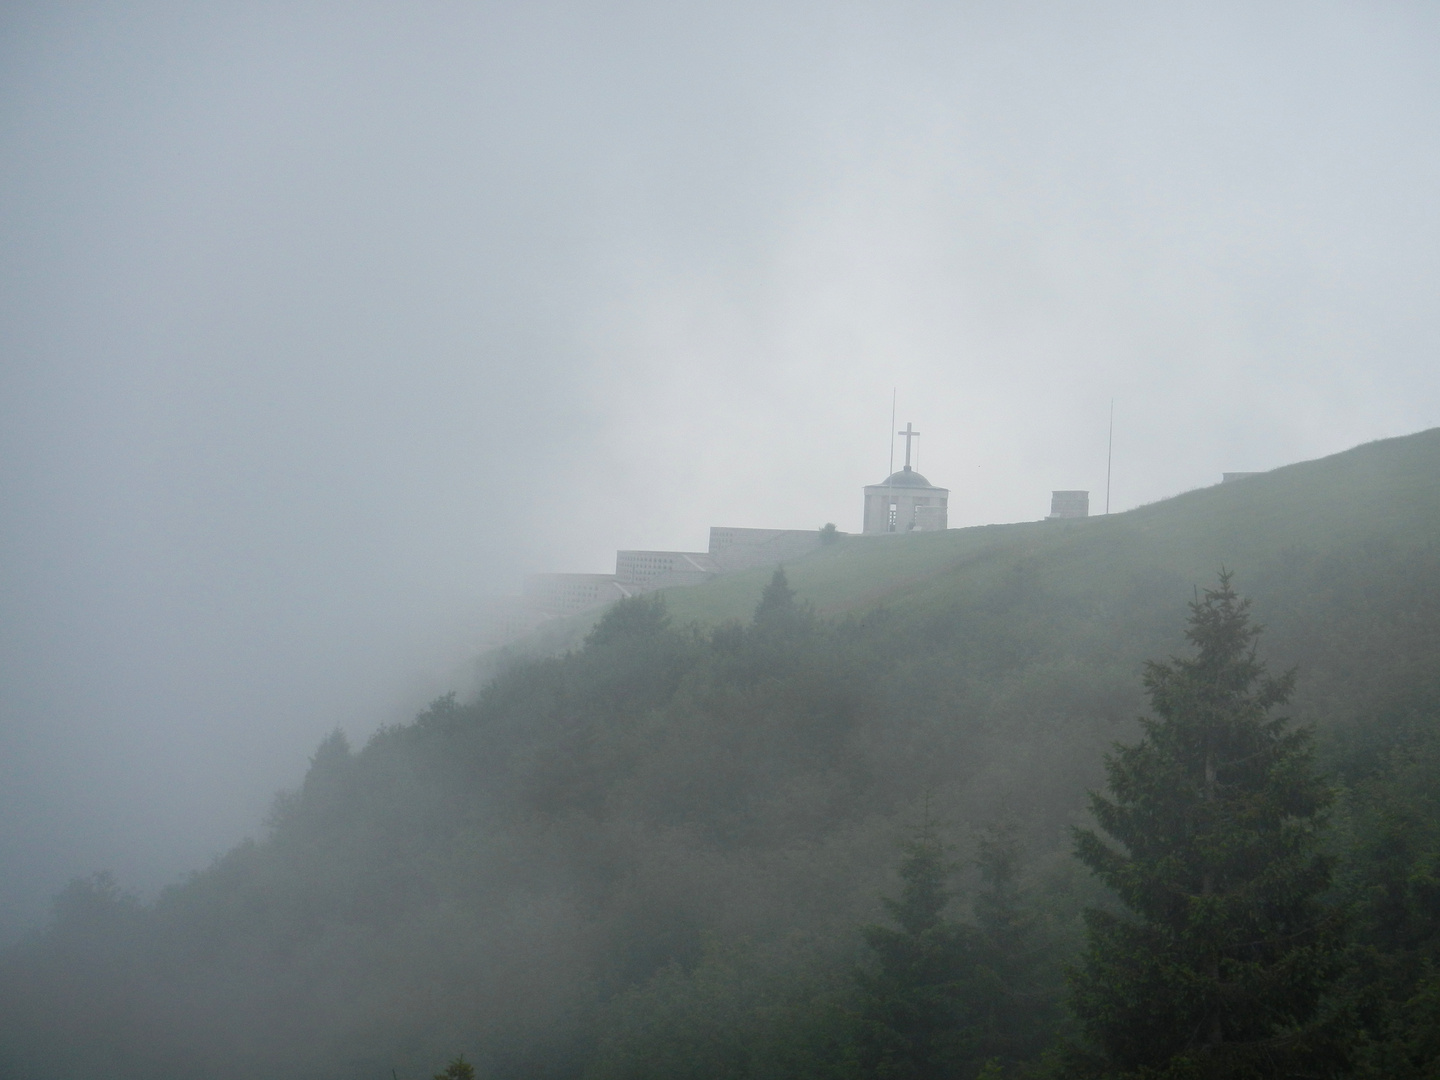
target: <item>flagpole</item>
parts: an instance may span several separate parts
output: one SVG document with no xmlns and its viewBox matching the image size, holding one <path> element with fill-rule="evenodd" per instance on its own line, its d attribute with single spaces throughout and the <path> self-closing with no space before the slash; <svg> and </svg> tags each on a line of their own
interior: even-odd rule
<svg viewBox="0 0 1440 1080">
<path fill-rule="evenodd" d="M 1106 507 L 1105 512 L 1108 517 L 1110 512 L 1111 477 L 1113 456 L 1114 400 L 1113 396 L 1110 405 L 1109 433 L 1107 441 L 1107 473 L 1106 496 Z"/>
</svg>

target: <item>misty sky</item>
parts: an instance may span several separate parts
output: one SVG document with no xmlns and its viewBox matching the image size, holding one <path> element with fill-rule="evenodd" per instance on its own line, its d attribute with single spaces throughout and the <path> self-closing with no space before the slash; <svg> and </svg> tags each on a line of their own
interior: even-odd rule
<svg viewBox="0 0 1440 1080">
<path fill-rule="evenodd" d="M 39 921 L 47 899 L 70 877 L 107 867 L 147 895 L 257 829 L 275 790 L 297 782 L 317 741 L 338 724 L 358 743 L 378 724 L 406 720 L 472 652 L 488 596 L 514 591 L 527 570 L 611 570 L 616 547 L 704 548 L 709 524 L 859 530 L 862 486 L 885 475 L 892 387 L 931 481 L 951 488 L 951 526 L 1040 518 L 1053 488 L 1089 488 L 1103 502 L 1107 410 L 1115 398 L 1114 508 L 1124 509 L 1215 481 L 1439 424 L 1440 6 L 1396 3 L 732 3 L 6 4 L 0 16 L 0 941 Z"/>
</svg>

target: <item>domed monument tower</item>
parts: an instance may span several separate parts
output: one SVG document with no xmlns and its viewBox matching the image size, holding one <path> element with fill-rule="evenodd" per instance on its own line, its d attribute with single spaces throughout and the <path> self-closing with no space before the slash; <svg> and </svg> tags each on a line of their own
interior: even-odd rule
<svg viewBox="0 0 1440 1080">
<path fill-rule="evenodd" d="M 948 489 L 936 487 L 911 467 L 911 443 L 920 433 L 912 431 L 912 424 L 907 423 L 907 429 L 898 433 L 906 438 L 905 465 L 901 471 L 895 472 L 882 483 L 865 487 L 863 534 L 946 530 L 948 526 Z"/>
</svg>

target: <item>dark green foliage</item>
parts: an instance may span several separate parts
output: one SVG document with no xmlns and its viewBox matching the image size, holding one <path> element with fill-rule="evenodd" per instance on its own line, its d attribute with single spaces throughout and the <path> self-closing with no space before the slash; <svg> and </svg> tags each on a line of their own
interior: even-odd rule
<svg viewBox="0 0 1440 1080">
<path fill-rule="evenodd" d="M 463 1054 L 449 1062 L 444 1071 L 435 1075 L 433 1080 L 474 1080 L 476 1074 L 473 1065 L 465 1061 Z"/>
<path fill-rule="evenodd" d="M 712 940 L 697 963 L 690 970 L 670 963 L 646 983 L 617 998 L 606 1011 L 599 1045 L 586 1071 L 586 1080 L 733 1080 L 764 1077 L 768 1080 L 813 1080 L 836 1075 L 846 1055 L 848 989 L 836 963 L 811 949 L 785 945 L 764 948 L 747 941 L 723 947 Z"/>
<path fill-rule="evenodd" d="M 900 897 L 883 901 L 894 926 L 872 925 L 862 929 L 862 937 L 875 956 L 874 965 L 856 972 L 860 994 L 854 1056 L 861 1076 L 903 1080 L 937 1080 L 958 1075 L 976 1054 L 978 1038 L 975 1028 L 977 946 L 973 929 L 944 915 L 953 898 L 948 882 L 952 869 L 932 823 L 928 821 L 906 845 L 899 873 L 903 884 Z"/>
<path fill-rule="evenodd" d="M 612 646 L 621 643 L 635 644 L 655 639 L 669 628 L 670 620 L 666 611 L 663 597 L 659 594 L 637 596 L 621 600 L 610 607 L 587 637 L 586 644 L 592 647 Z"/>
<path fill-rule="evenodd" d="M 855 974 L 859 995 L 848 1062 L 861 1076 L 926 1078 L 994 1075 L 1037 1061 L 1054 1036 L 1059 1013 L 1059 965 L 1037 915 L 1020 882 L 1020 848 L 1014 826 L 992 827 L 980 840 L 977 864 L 982 882 L 974 900 L 975 922 L 970 925 L 946 913 L 956 898 L 949 883 L 954 869 L 933 826 L 927 824 L 907 843 L 900 868 L 901 896 L 883 901 L 894 927 L 870 925 L 861 932 L 874 960 Z"/>
<path fill-rule="evenodd" d="M 1194 658 L 1147 664 L 1144 682 L 1157 718 L 1142 720 L 1143 740 L 1117 749 L 1107 762 L 1109 796 L 1093 795 L 1091 811 L 1117 849 L 1090 830 L 1076 830 L 1077 854 L 1129 910 L 1125 917 L 1099 908 L 1088 912 L 1089 945 L 1073 979 L 1075 1009 L 1107 1075 L 1240 1076 L 1334 1075 L 1345 1069 L 1345 1058 L 1321 1023 L 1323 994 L 1340 972 L 1339 921 L 1318 899 L 1331 880 L 1331 863 L 1316 847 L 1333 794 L 1313 769 L 1309 735 L 1268 714 L 1291 695 L 1294 675 L 1269 678 L 1255 654 L 1256 627 L 1226 574 L 1192 606 L 1187 637 L 1197 650 Z"/>
<path fill-rule="evenodd" d="M 688 1077 L 721 1080 L 750 1077 L 855 1080 L 864 1077 L 1001 1077 L 1035 1064 L 1053 1036 L 1059 1001 L 1059 965 L 1019 880 L 1019 850 L 1011 830 L 998 830 L 982 842 L 982 889 L 976 899 L 977 923 L 971 926 L 956 918 L 951 862 L 933 826 L 924 826 L 903 847 L 900 897 L 881 901 L 890 925 L 866 925 L 858 933 L 866 952 L 861 964 L 845 963 L 832 943 L 762 947 L 749 943 L 722 947 L 712 941 L 693 968 L 673 963 L 615 1001 L 606 1013 L 599 1048 L 586 1073 L 589 1080 Z"/>
<path fill-rule="evenodd" d="M 755 611 L 752 622 L 755 633 L 768 639 L 767 643 L 774 643 L 801 633 L 813 627 L 815 619 L 814 611 L 811 606 L 797 599 L 782 567 L 775 570 L 769 583 L 765 588 Z"/>
<path fill-rule="evenodd" d="M 1409 1080 L 1440 1075 L 1440 898 L 1440 721 L 1440 710 L 1414 701 L 1398 715 L 1373 717 L 1374 728 L 1388 731 L 1389 744 L 1374 772 L 1358 778 L 1348 800 L 1352 840 L 1341 882 L 1356 906 L 1357 969 L 1350 982 L 1368 1021 L 1357 1076 Z"/>
<path fill-rule="evenodd" d="M 1021 848 L 1015 824 L 1007 822 L 987 830 L 980 838 L 977 862 L 982 882 L 974 900 L 977 935 L 976 965 L 977 1003 L 976 1017 L 980 1057 L 997 1067 L 1036 1061 L 1053 1040 L 1060 1018 L 1061 968 L 1057 958 L 1064 953 L 1064 944 L 1036 909 L 1034 900 L 1021 883 Z"/>
</svg>

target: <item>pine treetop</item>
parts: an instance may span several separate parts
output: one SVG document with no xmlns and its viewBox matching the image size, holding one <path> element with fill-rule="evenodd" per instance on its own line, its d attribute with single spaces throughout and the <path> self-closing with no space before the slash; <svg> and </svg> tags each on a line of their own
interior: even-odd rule
<svg viewBox="0 0 1440 1080">
<path fill-rule="evenodd" d="M 1094 909 L 1086 914 L 1091 940 L 1082 967 L 1074 973 L 1075 1008 L 1092 1039 L 1121 1070 L 1164 1067 L 1191 1054 L 1226 1074 L 1238 1062 L 1280 1059 L 1315 1017 L 1326 985 L 1338 969 L 1334 919 L 1317 902 L 1330 880 L 1330 862 L 1316 849 L 1332 790 L 1314 771 L 1310 734 L 1269 713 L 1293 692 L 1294 673 L 1271 678 L 1255 652 L 1260 629 L 1249 621 L 1249 603 L 1237 595 L 1226 572 L 1218 585 L 1191 604 L 1187 634 L 1196 655 L 1147 664 L 1144 682 L 1155 716 L 1142 719 L 1143 737 L 1136 745 L 1118 746 L 1107 759 L 1108 793 L 1091 793 L 1091 810 L 1101 830 L 1076 830 L 1076 854 L 1129 908 L 1130 918 Z"/>
</svg>

